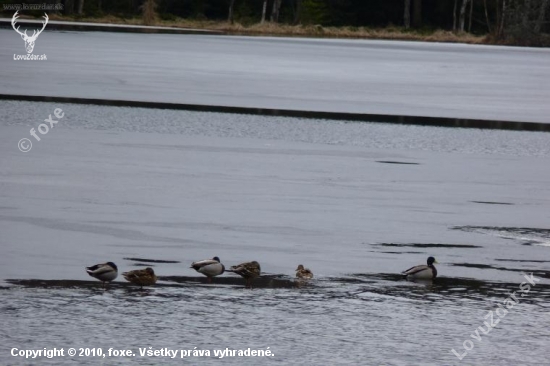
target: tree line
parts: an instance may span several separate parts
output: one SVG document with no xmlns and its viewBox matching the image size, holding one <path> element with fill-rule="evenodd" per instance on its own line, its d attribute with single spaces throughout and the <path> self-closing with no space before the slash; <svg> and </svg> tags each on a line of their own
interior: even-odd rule
<svg viewBox="0 0 550 366">
<path fill-rule="evenodd" d="M 428 31 L 437 29 L 478 34 L 488 34 L 497 39 L 512 37 L 527 43 L 538 37 L 547 35 L 550 31 L 550 0 L 51 0 L 46 2 L 63 3 L 65 15 L 77 14 L 83 16 L 115 15 L 122 17 L 145 16 L 147 22 L 156 17 L 165 20 L 176 20 L 177 18 L 237 22 L 245 26 L 257 23 L 269 22 L 296 25 L 314 25 L 340 27 L 380 27 L 397 26 L 407 30 Z M 13 1 L 0 1 L 6 3 Z"/>
</svg>

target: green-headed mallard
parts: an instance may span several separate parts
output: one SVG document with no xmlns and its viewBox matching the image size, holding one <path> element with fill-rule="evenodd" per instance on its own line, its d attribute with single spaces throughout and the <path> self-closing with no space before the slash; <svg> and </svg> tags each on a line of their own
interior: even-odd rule
<svg viewBox="0 0 550 366">
<path fill-rule="evenodd" d="M 103 263 L 94 265 L 95 266 L 86 267 L 86 272 L 91 276 L 103 282 L 103 288 L 106 282 L 110 282 L 117 278 L 118 274 L 118 269 L 116 265 L 112 262 Z"/>
<path fill-rule="evenodd" d="M 206 276 L 207 276 L 208 282 L 212 282 L 212 277 L 220 275 L 224 273 L 225 269 L 224 265 L 220 263 L 220 259 L 216 256 L 211 259 L 194 262 L 191 264 L 191 268 L 195 269 L 197 272 L 201 273 Z"/>
<path fill-rule="evenodd" d="M 233 272 L 241 276 L 246 279 L 246 287 L 252 287 L 252 280 L 260 275 L 261 271 L 260 264 L 256 261 L 250 261 L 252 262 L 247 262 L 234 266 L 227 270 L 229 272 Z"/>
<path fill-rule="evenodd" d="M 126 280 L 130 282 L 139 285 L 142 289 L 144 285 L 145 286 L 150 286 L 155 284 L 157 280 L 156 276 L 153 269 L 149 267 L 142 270 L 136 270 L 125 272 L 122 274 Z"/>
<path fill-rule="evenodd" d="M 435 279 L 437 275 L 437 270 L 433 264 L 438 263 L 435 258 L 430 256 L 427 260 L 427 265 L 421 265 L 415 266 L 401 273 L 408 279 L 420 279 L 426 280 Z"/>
<path fill-rule="evenodd" d="M 313 274 L 309 269 L 305 268 L 304 267 L 301 263 L 297 268 L 296 271 L 296 277 L 300 279 L 311 279 L 313 278 Z"/>
</svg>

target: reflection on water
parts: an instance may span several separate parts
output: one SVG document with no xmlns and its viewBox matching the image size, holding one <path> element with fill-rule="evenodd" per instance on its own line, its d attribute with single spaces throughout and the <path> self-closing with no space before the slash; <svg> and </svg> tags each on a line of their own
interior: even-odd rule
<svg viewBox="0 0 550 366">
<path fill-rule="evenodd" d="M 163 277 L 157 286 L 143 290 L 122 282 L 114 282 L 105 292 L 98 282 L 78 281 L 10 280 L 11 285 L 0 291 L 0 312 L 3 318 L 3 329 L 9 334 L 4 347 L 34 348 L 47 347 L 91 347 L 131 349 L 138 355 L 134 358 L 109 359 L 109 363 L 163 364 L 177 362 L 166 358 L 139 357 L 138 347 L 181 349 L 224 349 L 269 348 L 275 356 L 271 359 L 240 358 L 226 359 L 231 364 L 255 364 L 267 362 L 302 364 L 337 364 L 341 363 L 399 365 L 421 364 L 425 365 L 460 364 L 450 349 L 461 349 L 463 343 L 478 326 L 483 325 L 484 316 L 518 287 L 519 283 L 501 283 L 455 278 L 437 278 L 434 282 L 416 283 L 403 280 L 399 275 L 371 274 L 351 274 L 343 277 L 321 278 L 299 285 L 291 277 L 264 275 L 256 281 L 254 290 L 244 289 L 241 279 L 231 276 L 217 277 L 213 285 L 206 285 L 201 277 Z M 514 356 L 518 350 L 522 352 L 522 364 L 530 365 L 546 363 L 544 352 L 531 352 L 521 349 L 539 350 L 547 344 L 550 285 L 537 283 L 526 296 L 486 338 L 487 342 L 476 343 L 476 352 L 468 355 L 468 364 L 515 365 Z M 24 359 L 9 358 L 4 351 L 0 358 L 4 364 L 25 364 Z M 77 358 L 81 364 L 98 364 L 97 357 Z M 216 362 L 211 358 L 190 359 L 191 364 Z M 427 354 L 437 355 L 437 362 L 423 358 Z M 529 334 L 523 328 L 527 321 Z"/>
</svg>

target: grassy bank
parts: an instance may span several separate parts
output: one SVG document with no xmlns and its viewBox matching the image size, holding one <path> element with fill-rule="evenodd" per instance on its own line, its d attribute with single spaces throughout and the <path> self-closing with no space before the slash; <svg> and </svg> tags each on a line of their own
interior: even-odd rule
<svg viewBox="0 0 550 366">
<path fill-rule="evenodd" d="M 487 36 L 478 36 L 467 33 L 457 33 L 441 30 L 426 30 L 422 31 L 412 30 L 406 30 L 401 27 L 369 28 L 365 27 L 324 27 L 320 25 L 290 25 L 267 22 L 260 24 L 244 25 L 237 22 L 233 24 L 224 21 L 192 20 L 179 18 L 174 20 L 158 20 L 150 25 L 172 27 L 216 30 L 235 35 L 270 36 L 286 36 L 366 39 L 404 40 L 413 41 L 442 42 L 477 44 L 486 44 L 491 43 Z M 50 20 L 76 21 L 96 23 L 143 25 L 142 18 L 122 18 L 111 16 L 88 18 L 78 18 L 63 16 L 51 15 Z"/>
</svg>

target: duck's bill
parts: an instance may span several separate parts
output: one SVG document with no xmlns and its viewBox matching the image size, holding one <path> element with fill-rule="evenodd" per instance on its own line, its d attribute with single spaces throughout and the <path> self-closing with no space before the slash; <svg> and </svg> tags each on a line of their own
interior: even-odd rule
<svg viewBox="0 0 550 366">
<path fill-rule="evenodd" d="M 436 264 L 438 264 L 441 263 L 436 260 L 434 260 L 435 265 Z"/>
</svg>

